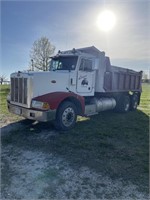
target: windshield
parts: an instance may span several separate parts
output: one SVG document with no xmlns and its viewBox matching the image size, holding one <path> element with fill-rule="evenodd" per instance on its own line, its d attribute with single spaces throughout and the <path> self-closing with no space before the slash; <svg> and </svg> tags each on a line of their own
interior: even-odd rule
<svg viewBox="0 0 150 200">
<path fill-rule="evenodd" d="M 60 56 L 56 57 L 53 57 L 50 63 L 50 71 L 61 70 L 75 70 L 77 62 L 78 56 Z"/>
</svg>

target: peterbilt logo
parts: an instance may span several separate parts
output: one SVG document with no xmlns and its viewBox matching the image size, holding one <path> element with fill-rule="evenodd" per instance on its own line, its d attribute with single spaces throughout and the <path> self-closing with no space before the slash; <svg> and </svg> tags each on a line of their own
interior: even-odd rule
<svg viewBox="0 0 150 200">
<path fill-rule="evenodd" d="M 56 83 L 56 80 L 52 80 L 51 83 Z"/>
</svg>

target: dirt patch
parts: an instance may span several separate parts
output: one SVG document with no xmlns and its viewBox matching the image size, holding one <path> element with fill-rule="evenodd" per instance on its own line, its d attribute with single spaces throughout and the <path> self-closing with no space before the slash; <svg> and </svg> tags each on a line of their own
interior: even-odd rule
<svg viewBox="0 0 150 200">
<path fill-rule="evenodd" d="M 127 185 L 122 179 L 115 181 L 108 177 L 100 173 L 97 173 L 87 167 L 83 167 L 76 169 L 72 168 L 66 161 L 58 156 L 56 156 L 52 153 L 44 153 L 39 150 L 35 149 L 30 150 L 22 148 L 19 148 L 12 144 L 9 144 L 2 147 L 2 199 L 44 199 L 148 199 L 147 195 L 138 191 L 137 187 L 129 182 Z M 45 131 L 40 134 L 42 138 L 50 139 L 50 136 L 55 134 L 54 131 L 48 132 Z"/>
</svg>

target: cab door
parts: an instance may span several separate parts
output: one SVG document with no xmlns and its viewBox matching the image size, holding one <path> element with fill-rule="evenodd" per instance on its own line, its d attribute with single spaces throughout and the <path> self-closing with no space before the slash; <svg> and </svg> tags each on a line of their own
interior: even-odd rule
<svg viewBox="0 0 150 200">
<path fill-rule="evenodd" d="M 93 67 L 93 63 L 92 59 L 88 58 L 81 58 L 78 72 L 77 79 L 77 92 L 79 93 L 83 93 L 83 95 L 86 95 L 86 93 L 94 93 L 95 76 L 95 70 L 94 72 L 92 65 Z M 88 94 L 87 94 L 87 95 L 91 96 Z"/>
</svg>

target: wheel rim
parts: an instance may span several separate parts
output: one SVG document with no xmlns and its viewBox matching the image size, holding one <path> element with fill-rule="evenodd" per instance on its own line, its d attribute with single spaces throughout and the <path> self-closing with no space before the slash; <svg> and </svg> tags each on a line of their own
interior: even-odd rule
<svg viewBox="0 0 150 200">
<path fill-rule="evenodd" d="M 125 111 L 128 111 L 129 109 L 130 104 L 128 102 L 125 106 Z"/>
<path fill-rule="evenodd" d="M 62 115 L 62 121 L 64 125 L 64 126 L 68 127 L 72 125 L 74 123 L 75 117 L 75 112 L 73 108 L 69 107 L 65 109 Z"/>
<path fill-rule="evenodd" d="M 133 108 L 136 109 L 138 104 L 138 102 L 134 102 Z"/>
<path fill-rule="evenodd" d="M 138 105 L 138 100 L 136 96 L 133 98 L 133 109 L 136 109 Z"/>
<path fill-rule="evenodd" d="M 125 100 L 125 107 L 124 108 L 126 112 L 129 110 L 130 104 L 129 99 L 127 97 Z"/>
</svg>

